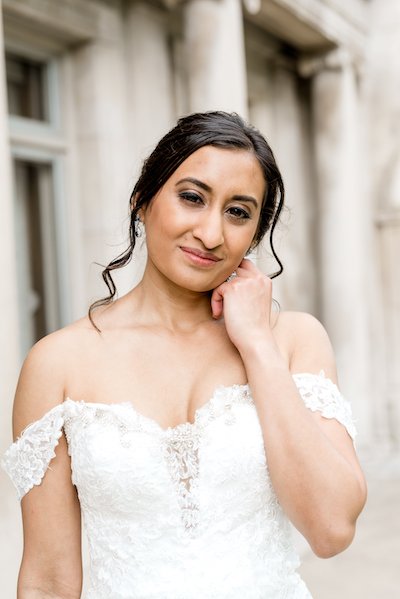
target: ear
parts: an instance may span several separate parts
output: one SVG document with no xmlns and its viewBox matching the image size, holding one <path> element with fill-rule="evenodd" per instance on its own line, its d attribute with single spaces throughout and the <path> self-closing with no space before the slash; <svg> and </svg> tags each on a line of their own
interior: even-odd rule
<svg viewBox="0 0 400 599">
<path fill-rule="evenodd" d="M 130 207 L 131 215 L 136 206 L 137 198 L 137 194 L 132 195 L 130 201 Z M 136 213 L 140 218 L 140 220 L 143 224 L 144 222 L 144 216 L 145 212 L 144 208 L 139 208 Z"/>
<path fill-rule="evenodd" d="M 136 214 L 140 217 L 140 221 L 143 225 L 145 221 L 145 211 L 142 207 L 140 208 L 139 208 Z"/>
<path fill-rule="evenodd" d="M 132 194 L 130 198 L 130 211 L 132 212 L 134 209 L 136 205 L 137 199 L 137 194 L 132 193 Z"/>
</svg>

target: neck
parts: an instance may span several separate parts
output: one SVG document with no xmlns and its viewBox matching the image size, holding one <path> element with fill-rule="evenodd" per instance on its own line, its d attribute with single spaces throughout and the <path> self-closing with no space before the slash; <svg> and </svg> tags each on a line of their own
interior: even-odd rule
<svg viewBox="0 0 400 599">
<path fill-rule="evenodd" d="M 196 292 L 181 287 L 175 284 L 147 264 L 142 280 L 126 297 L 133 301 L 136 316 L 150 322 L 154 325 L 160 325 L 172 331 L 190 331 L 207 321 L 212 321 L 210 301 L 210 292 Z"/>
</svg>

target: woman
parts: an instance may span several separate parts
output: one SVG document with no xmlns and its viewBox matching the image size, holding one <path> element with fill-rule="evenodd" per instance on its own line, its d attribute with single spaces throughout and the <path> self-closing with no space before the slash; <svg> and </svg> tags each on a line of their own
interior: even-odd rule
<svg viewBox="0 0 400 599">
<path fill-rule="evenodd" d="M 327 558 L 345 549 L 353 538 L 356 520 L 365 502 L 366 486 L 349 433 L 355 437 L 348 405 L 339 392 L 332 349 L 323 327 L 308 314 L 271 312 L 272 281 L 243 257 L 258 244 L 269 228 L 273 254 L 272 234 L 283 204 L 283 184 L 271 150 L 262 136 L 236 116 L 217 112 L 188 116 L 163 138 L 145 164 L 131 198 L 131 243 L 128 251 L 108 266 L 103 275 L 111 293 L 89 316 L 40 341 L 31 351 L 22 370 L 15 401 L 14 429 L 17 440 L 6 455 L 6 466 L 22 498 L 24 550 L 19 580 L 19 599 L 79 599 L 81 590 L 80 514 L 82 510 L 90 545 L 92 586 L 87 599 L 248 599 L 309 598 L 309 592 L 295 571 L 299 561 L 291 544 L 289 518 L 305 537 L 317 555 Z M 148 257 L 143 280 L 125 296 L 111 302 L 116 292 L 110 272 L 130 261 L 136 238 L 145 226 Z"/>
</svg>

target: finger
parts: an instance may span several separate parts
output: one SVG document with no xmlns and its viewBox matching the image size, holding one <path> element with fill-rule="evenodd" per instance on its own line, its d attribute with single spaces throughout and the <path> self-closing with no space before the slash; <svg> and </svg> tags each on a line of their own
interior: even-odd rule
<svg viewBox="0 0 400 599">
<path fill-rule="evenodd" d="M 224 288 L 226 282 L 214 289 L 211 298 L 211 305 L 212 315 L 216 320 L 222 316 L 223 310 Z"/>
<path fill-rule="evenodd" d="M 252 272 L 256 273 L 257 272 L 261 272 L 258 268 L 251 260 L 244 258 L 240 264 L 238 268 Z"/>
<path fill-rule="evenodd" d="M 236 274 L 241 277 L 251 277 L 255 275 L 253 274 L 259 274 L 262 272 L 249 260 L 243 259 L 239 266 L 236 269 Z"/>
<path fill-rule="evenodd" d="M 236 268 L 235 272 L 237 277 L 245 277 L 249 278 L 253 276 L 254 274 L 255 273 L 251 272 L 248 270 L 239 266 L 239 267 Z"/>
</svg>

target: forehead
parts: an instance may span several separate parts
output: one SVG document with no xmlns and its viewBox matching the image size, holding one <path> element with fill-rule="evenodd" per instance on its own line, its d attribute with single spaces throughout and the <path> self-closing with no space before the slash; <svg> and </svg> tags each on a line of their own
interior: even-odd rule
<svg viewBox="0 0 400 599">
<path fill-rule="evenodd" d="M 223 149 L 210 146 L 204 146 L 189 156 L 178 168 L 170 178 L 170 183 L 175 184 L 185 177 L 193 177 L 207 184 L 213 192 L 224 191 L 228 193 L 237 194 L 254 195 L 257 199 L 262 200 L 266 183 L 258 160 L 254 154 L 246 150 L 236 149 Z"/>
</svg>

